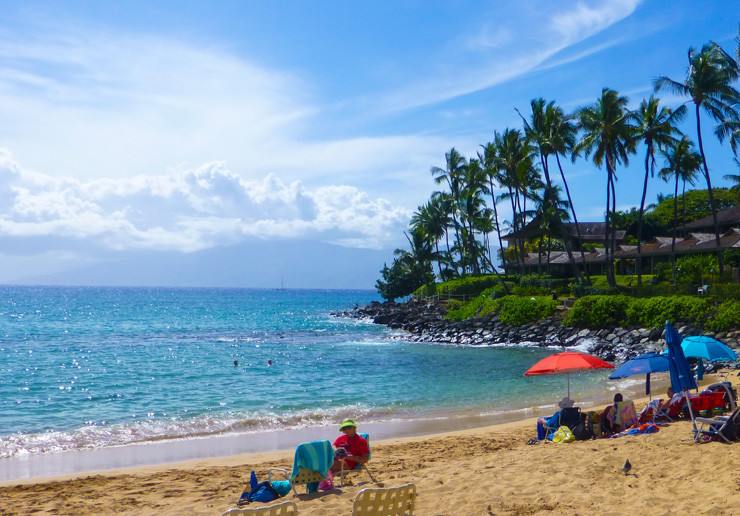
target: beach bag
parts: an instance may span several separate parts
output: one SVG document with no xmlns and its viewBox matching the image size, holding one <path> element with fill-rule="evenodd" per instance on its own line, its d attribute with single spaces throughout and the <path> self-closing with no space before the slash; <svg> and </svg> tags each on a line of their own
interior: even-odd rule
<svg viewBox="0 0 740 516">
<path fill-rule="evenodd" d="M 576 440 L 587 440 L 592 438 L 593 434 L 590 425 L 586 421 L 585 417 L 572 428 L 572 432 Z"/>
<path fill-rule="evenodd" d="M 553 437 L 553 443 L 567 443 L 575 441 L 575 437 L 571 431 L 567 426 L 560 426 L 555 433 Z"/>
</svg>

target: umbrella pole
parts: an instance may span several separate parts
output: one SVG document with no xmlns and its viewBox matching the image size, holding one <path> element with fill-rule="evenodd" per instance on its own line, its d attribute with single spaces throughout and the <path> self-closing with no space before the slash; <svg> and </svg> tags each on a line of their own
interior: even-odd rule
<svg viewBox="0 0 740 516">
<path fill-rule="evenodd" d="M 694 416 L 692 406 L 689 397 L 689 391 L 687 390 L 683 390 L 685 391 L 682 391 L 687 404 L 695 434 L 696 434 L 697 430 L 697 429 Z"/>
<path fill-rule="evenodd" d="M 570 398 L 570 387 L 569 378 L 570 374 L 568 372 L 567 374 L 567 396 L 569 400 Z"/>
<path fill-rule="evenodd" d="M 649 399 L 652 400 L 651 392 L 650 377 L 651 377 L 650 373 L 647 373 L 646 378 L 646 395 L 649 395 Z"/>
<path fill-rule="evenodd" d="M 701 381 L 702 379 L 703 381 L 704 372 L 703 361 L 700 357 L 696 360 L 698 361 L 697 366 L 697 380 Z"/>
</svg>

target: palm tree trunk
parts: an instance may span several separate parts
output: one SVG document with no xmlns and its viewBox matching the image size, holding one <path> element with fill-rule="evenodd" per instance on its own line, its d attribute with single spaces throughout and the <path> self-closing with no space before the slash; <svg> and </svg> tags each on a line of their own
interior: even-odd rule
<svg viewBox="0 0 740 516">
<path fill-rule="evenodd" d="M 700 118 L 700 104 L 695 104 L 696 110 L 697 128 L 698 144 L 704 168 L 705 177 L 707 182 L 709 199 L 711 208 L 715 233 L 716 251 L 717 250 L 719 271 L 721 276 L 724 272 L 723 254 L 722 252 L 716 206 L 714 202 L 713 193 L 709 171 L 703 147 Z"/>
<path fill-rule="evenodd" d="M 614 268 L 616 245 L 617 222 L 616 215 L 616 182 L 614 178 L 614 174 L 612 174 L 611 179 L 612 205 L 612 215 L 611 242 L 611 254 L 610 254 L 612 265 L 611 269 L 613 278 L 615 275 Z M 615 287 L 616 285 L 616 278 L 615 280 Z"/>
<path fill-rule="evenodd" d="M 647 140 L 646 144 L 648 147 L 645 160 L 645 174 L 642 195 L 638 219 L 637 240 L 637 259 L 636 263 L 637 273 L 637 282 L 638 286 L 642 286 L 642 273 L 641 248 L 642 230 L 644 207 L 646 197 L 649 174 L 649 163 L 651 142 Z"/>
<path fill-rule="evenodd" d="M 573 218 L 576 230 L 577 237 L 580 250 L 583 272 L 586 278 L 586 283 L 589 284 L 591 283 L 583 249 L 583 244 L 581 237 L 578 221 L 567 182 L 559 159 L 559 155 L 555 154 L 561 176 L 563 182 Z M 568 249 L 568 244 L 566 244 L 566 249 Z"/>
<path fill-rule="evenodd" d="M 605 234 L 605 252 L 606 276 L 609 286 L 613 288 L 617 287 L 614 275 L 614 260 L 611 248 L 610 234 L 614 228 L 615 208 L 613 205 L 615 201 L 612 163 L 608 151 L 606 155 L 607 181 L 607 212 Z"/>
<path fill-rule="evenodd" d="M 672 231 L 671 257 L 672 269 L 672 283 L 675 287 L 676 283 L 677 272 L 676 261 L 675 249 L 676 233 L 676 229 L 678 222 L 677 218 L 678 202 L 677 196 L 679 177 L 678 171 L 675 171 L 676 175 L 674 191 L 674 217 Z"/>
<path fill-rule="evenodd" d="M 503 251 L 503 245 L 501 236 L 496 204 L 493 187 L 493 182 L 489 179 L 490 184 L 491 188 L 491 194 L 493 207 L 494 217 L 495 226 L 497 234 L 500 247 L 501 257 L 503 267 L 505 273 L 506 269 L 506 260 L 505 255 Z"/>
<path fill-rule="evenodd" d="M 683 237 L 686 238 L 686 210 L 685 206 L 686 202 L 685 197 L 686 181 L 684 178 L 682 186 L 682 223 L 683 227 L 682 232 Z"/>
</svg>

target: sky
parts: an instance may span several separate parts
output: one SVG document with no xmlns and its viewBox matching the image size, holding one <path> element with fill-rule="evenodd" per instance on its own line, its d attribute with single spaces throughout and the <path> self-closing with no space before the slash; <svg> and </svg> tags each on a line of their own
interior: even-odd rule
<svg viewBox="0 0 740 516">
<path fill-rule="evenodd" d="M 522 126 L 516 107 L 525 114 L 533 97 L 555 100 L 567 113 L 595 102 L 604 86 L 628 96 L 632 109 L 652 93 L 652 81 L 661 74 L 682 81 L 687 67 L 687 49 L 713 41 L 735 52 L 740 10 L 734 2 L 609 0 L 488 2 L 459 0 L 454 2 L 400 1 L 348 2 L 324 1 L 23 1 L 0 0 L 0 282 L 16 282 L 28 275 L 61 272 L 133 251 L 197 253 L 255 241 L 273 242 L 302 240 L 391 253 L 405 243 L 403 232 L 413 211 L 437 189 L 429 168 L 444 165 L 444 154 L 454 147 L 470 158 L 499 131 Z M 579 220 L 602 220 L 605 200 L 605 173 L 586 160 L 564 163 Z M 644 155 L 641 148 L 628 167 L 617 170 L 617 207 L 639 206 Z M 729 146 L 721 146 L 711 134 L 712 121 L 703 119 L 705 144 L 714 186 L 727 185 L 722 175 L 737 172 Z M 648 201 L 673 189 L 656 179 L 651 182 Z M 675 108 L 687 100 L 659 91 L 663 103 Z M 688 116 L 681 129 L 694 138 L 694 120 Z"/>
</svg>

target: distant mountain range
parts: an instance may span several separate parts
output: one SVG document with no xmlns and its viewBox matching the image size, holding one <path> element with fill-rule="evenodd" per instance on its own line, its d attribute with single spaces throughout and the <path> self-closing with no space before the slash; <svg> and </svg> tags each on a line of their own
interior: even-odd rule
<svg viewBox="0 0 740 516">
<path fill-rule="evenodd" d="M 384 263 L 393 261 L 392 250 L 374 250 L 351 248 L 315 242 L 292 241 L 259 241 L 189 253 L 152 251 L 122 252 L 99 259 L 95 264 L 52 274 L 34 275 L 14 279 L 8 283 L 32 285 L 204 287 L 284 288 L 373 289 Z"/>
</svg>

